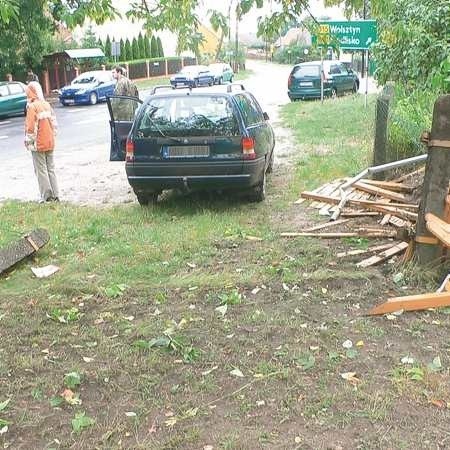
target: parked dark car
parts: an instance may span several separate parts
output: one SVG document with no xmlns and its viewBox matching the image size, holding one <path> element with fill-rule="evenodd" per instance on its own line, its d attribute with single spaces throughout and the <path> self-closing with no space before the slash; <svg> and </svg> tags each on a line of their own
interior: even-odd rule
<svg viewBox="0 0 450 450">
<path fill-rule="evenodd" d="M 4 117 L 14 115 L 26 115 L 26 108 L 27 100 L 25 92 L 25 85 L 19 82 L 12 81 L 14 82 L 0 82 L 0 117 Z"/>
<path fill-rule="evenodd" d="M 321 61 L 308 62 L 295 65 L 290 73 L 288 81 L 288 95 L 291 100 L 317 98 L 321 98 L 321 77 L 323 80 L 324 97 L 334 97 L 349 92 L 357 93 L 359 88 L 359 78 L 355 72 L 339 61 L 329 60 L 323 60 L 323 71 Z"/>
<path fill-rule="evenodd" d="M 186 66 L 178 73 L 171 77 L 170 82 L 173 87 L 189 87 L 193 88 L 202 85 L 206 85 L 210 86 L 214 84 L 214 75 L 209 71 L 208 67 L 201 65 L 193 65 L 189 66 Z"/>
<path fill-rule="evenodd" d="M 159 194 L 164 190 L 175 188 L 186 190 L 216 190 L 233 189 L 244 193 L 254 201 L 264 201 L 266 190 L 266 174 L 272 171 L 275 139 L 267 114 L 263 112 L 255 97 L 240 85 L 231 84 L 202 91 L 174 90 L 168 86 L 155 88 L 145 102 L 129 97 L 112 97 L 107 99 L 111 118 L 111 161 L 126 161 L 125 165 L 127 177 L 141 205 L 156 202 Z M 130 110 L 129 121 L 115 119 L 117 115 L 121 116 L 124 109 Z"/>
<path fill-rule="evenodd" d="M 74 79 L 70 85 L 66 86 L 61 89 L 59 98 L 62 105 L 66 106 L 68 105 L 89 104 L 93 105 L 100 101 L 105 101 L 108 96 L 113 95 L 115 87 L 115 82 L 110 71 L 93 71 L 83 73 Z"/>
</svg>

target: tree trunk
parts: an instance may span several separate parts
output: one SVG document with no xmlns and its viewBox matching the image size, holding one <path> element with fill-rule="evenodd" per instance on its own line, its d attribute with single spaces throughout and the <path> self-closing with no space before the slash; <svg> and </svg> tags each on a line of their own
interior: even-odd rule
<svg viewBox="0 0 450 450">
<path fill-rule="evenodd" d="M 445 202 L 445 198 L 448 192 L 450 175 L 450 95 L 445 95 L 438 98 L 434 105 L 432 129 L 429 138 L 429 147 L 423 186 L 416 231 L 416 238 L 419 242 L 421 237 L 432 237 L 426 227 L 425 214 L 430 212 L 443 219 Z M 416 251 L 417 262 L 422 265 L 437 263 L 441 255 L 441 249 L 440 245 L 436 245 L 417 242 Z"/>
</svg>

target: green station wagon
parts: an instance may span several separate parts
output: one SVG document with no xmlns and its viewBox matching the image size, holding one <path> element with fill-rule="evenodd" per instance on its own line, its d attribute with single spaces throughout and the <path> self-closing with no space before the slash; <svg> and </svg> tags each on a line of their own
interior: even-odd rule
<svg viewBox="0 0 450 450">
<path fill-rule="evenodd" d="M 25 85 L 19 82 L 13 82 L 0 82 L 0 117 L 3 117 L 15 115 L 22 115 L 26 114 L 26 108 L 27 100 L 25 92 Z"/>
<path fill-rule="evenodd" d="M 268 118 L 253 95 L 240 84 L 230 84 L 201 90 L 181 89 L 172 89 L 168 86 L 157 86 L 143 103 L 137 98 L 115 96 L 108 98 L 111 132 L 111 161 L 126 161 L 125 167 L 128 181 L 132 187 L 140 204 L 155 203 L 163 190 L 177 188 L 185 191 L 198 190 L 234 190 L 244 194 L 254 201 L 263 201 L 266 193 L 266 174 L 272 171 L 274 155 L 274 134 Z"/>
<path fill-rule="evenodd" d="M 321 69 L 322 64 L 321 61 L 316 61 L 298 64 L 294 66 L 289 76 L 288 83 L 288 95 L 291 100 L 321 98 L 321 79 L 323 76 L 323 88 L 325 97 L 335 97 L 348 92 L 357 93 L 359 88 L 359 80 L 357 74 L 350 68 L 339 61 L 329 60 L 323 60 L 323 72 Z"/>
</svg>

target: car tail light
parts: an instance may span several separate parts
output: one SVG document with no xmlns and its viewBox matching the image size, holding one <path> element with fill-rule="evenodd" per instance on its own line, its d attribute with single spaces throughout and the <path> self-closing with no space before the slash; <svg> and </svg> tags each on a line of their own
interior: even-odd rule
<svg viewBox="0 0 450 450">
<path fill-rule="evenodd" d="M 243 137 L 242 140 L 242 147 L 243 159 L 249 160 L 254 159 L 256 158 L 256 154 L 254 148 L 254 139 L 251 137 Z"/>
<path fill-rule="evenodd" d="M 131 162 L 134 161 L 134 142 L 132 139 L 128 138 L 126 142 L 126 160 L 127 162 Z"/>
</svg>

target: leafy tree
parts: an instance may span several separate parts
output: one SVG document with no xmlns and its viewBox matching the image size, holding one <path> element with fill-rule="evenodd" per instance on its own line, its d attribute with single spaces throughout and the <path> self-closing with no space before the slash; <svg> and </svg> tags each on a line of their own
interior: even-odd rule
<svg viewBox="0 0 450 450">
<path fill-rule="evenodd" d="M 108 34 L 104 45 L 104 51 L 105 55 L 109 61 L 111 58 L 111 41 L 109 36 Z"/>
<path fill-rule="evenodd" d="M 139 49 L 136 37 L 135 36 L 132 40 L 131 47 L 131 58 L 132 60 L 139 59 Z"/>
<path fill-rule="evenodd" d="M 391 79 L 407 86 L 414 87 L 426 84 L 431 85 L 434 79 L 442 78 L 446 60 L 450 52 L 449 28 L 450 18 L 450 3 L 439 0 L 393 0 L 385 3 L 385 8 L 379 11 L 379 43 L 375 45 L 374 54 L 377 61 L 377 75 L 382 84 Z"/>
<path fill-rule="evenodd" d="M 150 41 L 148 35 L 144 36 L 144 57 L 147 58 L 151 58 L 151 54 Z"/>
<path fill-rule="evenodd" d="M 119 61 L 126 61 L 126 55 L 125 42 L 122 37 L 120 40 L 120 52 Z"/>
<path fill-rule="evenodd" d="M 58 42 L 52 37 L 59 24 L 64 24 L 70 28 L 83 24 L 86 18 L 91 18 L 97 23 L 101 23 L 108 19 L 114 18 L 117 14 L 110 0 L 0 0 L 0 73 L 1 77 L 6 72 L 11 72 L 16 75 L 24 73 L 27 66 L 37 70 L 41 67 L 43 56 L 55 50 L 54 44 Z"/>
<path fill-rule="evenodd" d="M 219 55 L 221 51 L 223 43 L 225 37 L 229 32 L 228 18 L 223 14 L 217 11 L 209 11 L 211 15 L 210 22 L 212 27 L 215 32 L 220 32 L 220 37 L 215 56 L 214 60 L 218 60 Z M 231 1 L 230 4 L 231 8 Z"/>
<path fill-rule="evenodd" d="M 128 61 L 132 60 L 133 56 L 132 55 L 132 50 L 130 42 L 128 38 L 127 38 L 125 42 L 124 56 L 123 59 L 124 61 Z"/>
<path fill-rule="evenodd" d="M 97 46 L 97 38 L 92 26 L 91 24 L 86 30 L 82 38 L 81 42 L 82 48 L 96 48 Z"/>
<path fill-rule="evenodd" d="M 140 32 L 138 36 L 139 55 L 139 59 L 143 59 L 146 57 L 145 52 L 145 46 L 144 39 L 141 32 Z"/>
<path fill-rule="evenodd" d="M 151 50 L 151 57 L 154 58 L 158 57 L 158 49 L 156 40 L 155 36 L 152 36 L 151 41 L 151 46 L 150 44 Z"/>
<path fill-rule="evenodd" d="M 164 57 L 164 52 L 162 44 L 162 42 L 159 36 L 158 36 L 156 40 L 157 43 L 158 57 Z"/>
</svg>

